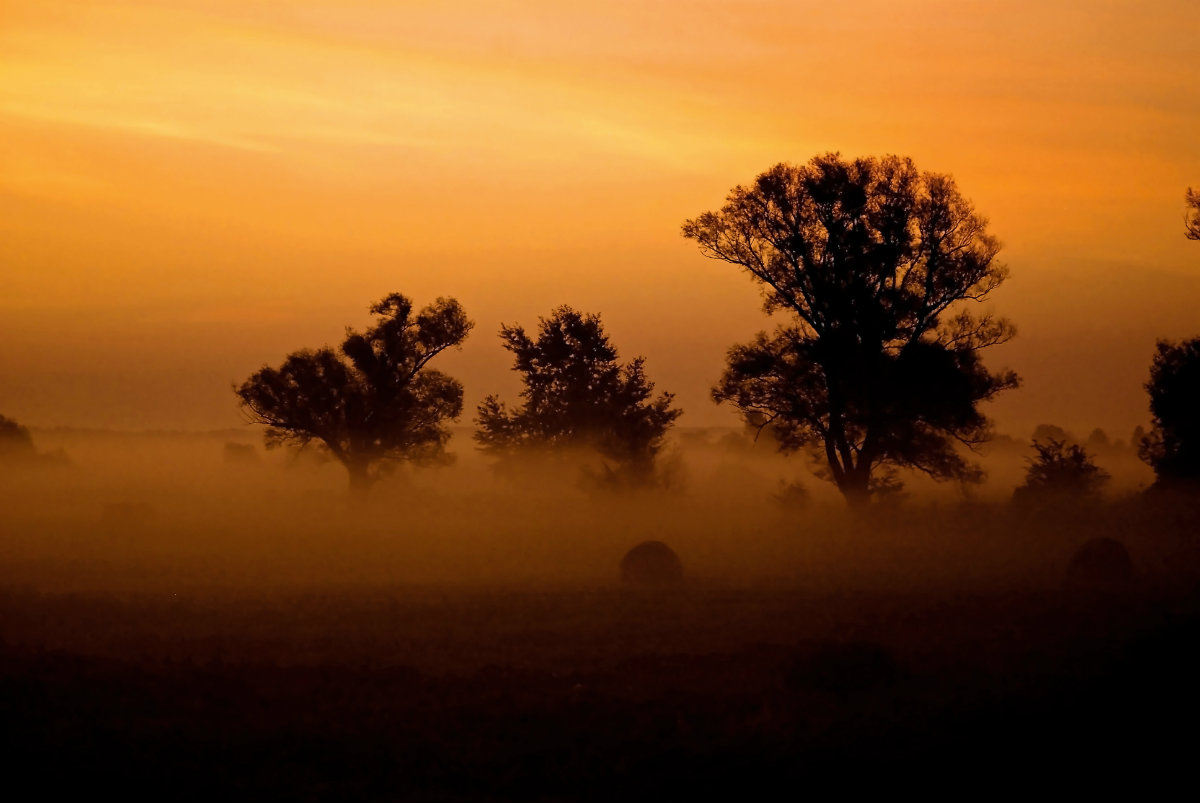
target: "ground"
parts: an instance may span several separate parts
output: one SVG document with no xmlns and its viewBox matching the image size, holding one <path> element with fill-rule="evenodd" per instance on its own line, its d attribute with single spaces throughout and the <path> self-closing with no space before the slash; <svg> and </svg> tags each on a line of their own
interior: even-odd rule
<svg viewBox="0 0 1200 803">
<path fill-rule="evenodd" d="M 1196 687 L 1200 614 L 1195 598 L 1145 594 L 1070 595 L 1065 592 L 972 595 L 810 594 L 782 589 L 693 588 L 667 598 L 632 596 L 618 590 L 530 593 L 380 589 L 250 598 L 6 594 L 3 600 L 4 646 L 0 650 L 0 706 L 10 778 L 35 782 L 45 792 L 118 790 L 129 797 L 380 800 L 582 800 L 674 798 L 687 794 L 765 792 L 775 783 L 853 788 L 898 783 L 929 789 L 966 782 L 981 792 L 998 786 L 1061 783 L 1078 789 L 1137 782 L 1155 787 L 1186 779 L 1195 745 L 1189 734 L 1200 708 Z"/>
<path fill-rule="evenodd" d="M 674 800 L 910 790 L 961 798 L 996 791 L 1159 795 L 1192 779 L 1200 670 L 1200 514 L 1192 498 L 1168 500 L 1135 493 L 1089 505 L 1017 506 L 1002 500 L 911 499 L 859 514 L 809 501 L 797 506 L 772 500 L 773 485 L 723 483 L 666 494 L 594 497 L 572 485 L 523 487 L 460 472 L 398 479 L 365 502 L 349 502 L 328 467 L 223 464 L 219 441 L 194 448 L 119 445 L 110 461 L 77 445 L 75 468 L 6 474 L 0 488 L 0 744 L 9 784 L 53 799 L 82 794 L 129 799 L 382 800 Z M 1098 535 L 1119 540 L 1129 548 L 1137 577 L 1103 590 L 1070 588 L 1064 581 L 1073 552 Z M 621 587 L 618 564 L 631 545 L 650 539 L 667 541 L 683 560 L 685 582 L 656 592 Z"/>
</svg>

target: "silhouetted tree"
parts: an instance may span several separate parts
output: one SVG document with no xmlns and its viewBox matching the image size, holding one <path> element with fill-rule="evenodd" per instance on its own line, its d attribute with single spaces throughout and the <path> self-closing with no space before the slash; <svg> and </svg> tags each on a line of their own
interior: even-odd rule
<svg viewBox="0 0 1200 803">
<path fill-rule="evenodd" d="M 1000 246 L 950 176 L 918 172 L 911 160 L 892 156 L 847 161 L 828 153 L 801 167 L 781 163 L 760 175 L 752 185 L 735 187 L 723 208 L 684 222 L 683 235 L 698 242 L 704 255 L 743 267 L 764 289 L 764 312 L 787 312 L 793 321 L 729 351 L 726 371 L 712 392 L 716 402 L 733 402 L 755 426 L 773 428 L 784 450 L 809 448 L 827 468 L 826 475 L 852 504 L 866 501 L 873 492 L 897 488 L 896 469 L 916 469 L 938 479 L 980 481 L 983 471 L 965 458 L 958 446 L 971 447 L 989 438 L 990 426 L 977 404 L 1019 384 L 1014 372 L 989 372 L 979 359 L 982 348 L 1007 341 L 1015 332 L 1009 321 L 986 314 L 975 316 L 960 308 L 962 302 L 983 300 L 1006 278 L 1007 270 L 995 260 Z"/>
<path fill-rule="evenodd" d="M 1185 216 L 1185 233 L 1188 238 L 1194 240 L 1200 240 L 1200 192 L 1188 187 L 1185 197 L 1187 205 L 1187 210 Z"/>
<path fill-rule="evenodd" d="M 1076 443 L 1077 439 L 1063 428 L 1054 424 L 1040 424 L 1035 427 L 1031 436 L 1031 440 L 1040 442 L 1055 441 L 1061 441 L 1067 443 Z"/>
<path fill-rule="evenodd" d="M 1145 428 L 1141 425 L 1137 425 L 1131 434 L 1130 441 L 1131 446 L 1136 450 L 1140 448 L 1140 445 L 1146 434 Z"/>
<path fill-rule="evenodd" d="M 1013 498 L 1054 496 L 1063 498 L 1096 496 L 1111 477 L 1109 473 L 1095 464 L 1089 454 L 1082 446 L 1057 439 L 1031 441 L 1036 455 L 1029 459 L 1024 484 L 1016 489 Z"/>
<path fill-rule="evenodd" d="M 41 452 L 36 448 L 30 430 L 16 421 L 0 414 L 0 464 L 9 463 L 26 468 L 31 466 L 44 467 L 63 467 L 68 466 L 72 463 L 65 451 L 60 448 L 47 452 Z"/>
<path fill-rule="evenodd" d="M 540 318 L 536 341 L 519 326 L 502 326 L 500 333 L 505 348 L 515 356 L 514 367 L 521 375 L 523 406 L 510 410 L 494 395 L 488 395 L 478 407 L 476 439 L 483 451 L 496 455 L 524 455 L 578 448 L 593 450 L 604 459 L 605 480 L 619 484 L 642 485 L 655 480 L 655 466 L 667 431 L 682 412 L 672 408 L 673 393 L 663 393 L 651 400 L 654 384 L 647 379 L 642 356 L 622 366 L 598 315 L 585 315 L 563 305 L 548 318 Z"/>
<path fill-rule="evenodd" d="M 462 409 L 462 386 L 457 380 L 426 366 L 438 353 L 462 343 L 472 326 L 458 301 L 441 297 L 415 315 L 409 298 L 392 293 L 369 309 L 379 321 L 361 334 L 349 328 L 338 353 L 330 348 L 298 351 L 288 356 L 279 368 L 263 367 L 235 390 L 250 421 L 267 426 L 265 441 L 268 449 L 288 442 L 302 446 L 314 443 L 348 468 L 351 490 L 364 491 L 377 477 L 381 461 L 402 460 L 425 462 L 445 459 L 444 445 L 451 435 L 444 422 L 458 418 Z"/>
<path fill-rule="evenodd" d="M 1200 336 L 1177 344 L 1164 340 L 1158 341 L 1147 386 L 1153 422 L 1151 430 L 1137 444 L 1139 456 L 1153 468 L 1160 484 L 1200 480 Z"/>
<path fill-rule="evenodd" d="M 1111 448 L 1113 445 L 1105 431 L 1100 428 L 1095 428 L 1090 434 L 1087 440 L 1087 446 L 1094 451 L 1102 451 Z"/>
<path fill-rule="evenodd" d="M 0 414 L 0 459 L 27 459 L 36 456 L 36 449 L 29 429 L 15 421 Z"/>
</svg>

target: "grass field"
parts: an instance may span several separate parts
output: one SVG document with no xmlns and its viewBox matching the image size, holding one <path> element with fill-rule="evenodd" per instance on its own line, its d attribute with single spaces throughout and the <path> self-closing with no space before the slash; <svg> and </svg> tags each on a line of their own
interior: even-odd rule
<svg viewBox="0 0 1200 803">
<path fill-rule="evenodd" d="M 694 475 L 690 489 L 629 496 L 587 494 L 570 483 L 515 487 L 464 467 L 389 483 L 367 502 L 351 505 L 325 467 L 223 466 L 218 443 L 161 441 L 75 445 L 75 468 L 7 474 L 0 497 L 0 715 L 8 778 L 41 796 L 119 794 L 126 799 L 455 800 L 765 799 L 781 794 L 908 790 L 972 796 L 998 790 L 1113 791 L 1124 785 L 1150 796 L 1191 779 L 1200 701 L 1200 532 L 1194 500 L 1115 495 L 1102 503 L 1019 508 L 1000 499 L 919 496 L 857 516 L 824 502 L 772 499 L 771 463 L 757 467 L 769 481 L 737 484 L 733 472 Z M 1137 572 L 1133 581 L 1099 589 L 1064 588 L 1066 566 L 1081 543 L 1097 535 L 1124 542 Z M 651 537 L 671 543 L 686 567 L 683 585 L 656 590 L 622 588 L 616 566 L 627 548 Z"/>
</svg>

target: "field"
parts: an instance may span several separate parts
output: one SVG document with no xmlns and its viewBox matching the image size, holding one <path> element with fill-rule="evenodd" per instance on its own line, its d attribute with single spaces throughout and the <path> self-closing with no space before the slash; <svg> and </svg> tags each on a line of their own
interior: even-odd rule
<svg viewBox="0 0 1200 803">
<path fill-rule="evenodd" d="M 866 514 L 848 515 L 808 477 L 804 499 L 778 495 L 780 479 L 795 479 L 796 463 L 691 443 L 680 456 L 690 473 L 675 491 L 629 495 L 589 494 L 573 480 L 518 482 L 495 477 L 468 455 L 456 467 L 395 477 L 364 502 L 350 503 L 334 467 L 271 458 L 225 463 L 221 437 L 73 435 L 38 442 L 65 448 L 75 465 L 7 473 L 0 496 L 0 718 L 9 777 L 54 798 L 78 791 L 157 799 L 483 800 L 679 799 L 686 795 L 763 798 L 780 793 L 913 789 L 962 795 L 1005 789 L 1111 790 L 1125 784 L 1149 796 L 1190 780 L 1200 674 L 1200 531 L 1194 501 L 1133 494 L 1142 477 L 1116 459 L 1113 496 L 1093 506 L 1013 507 L 1010 487 L 984 487 L 972 501 L 924 491 Z M 683 560 L 687 580 L 679 587 L 631 590 L 618 583 L 617 563 L 629 547 L 648 538 L 671 543 Z M 1067 566 L 1080 544 L 1100 535 L 1126 544 L 1137 573 L 1129 582 L 1082 589 L 1065 584 Z M 1019 475 L 1020 455 L 990 457 Z"/>
</svg>

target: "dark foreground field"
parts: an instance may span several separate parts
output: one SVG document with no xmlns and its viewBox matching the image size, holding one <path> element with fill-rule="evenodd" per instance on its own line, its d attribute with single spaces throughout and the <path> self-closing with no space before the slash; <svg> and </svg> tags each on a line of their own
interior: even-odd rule
<svg viewBox="0 0 1200 803">
<path fill-rule="evenodd" d="M 270 595 L 5 593 L 1 599 L 4 642 L 0 647 L 0 712 L 7 780 L 43 797 L 115 792 L 125 799 L 475 800 L 680 799 L 695 795 L 756 799 L 829 790 L 935 790 L 970 796 L 996 790 L 1106 791 L 1128 784 L 1150 794 L 1192 782 L 1200 711 L 1200 603 L 1192 594 L 1139 589 L 1113 593 L 805 593 L 780 587 L 752 590 L 695 585 L 666 595 L 638 595 L 619 590 L 481 591 L 420 589 L 330 590 Z"/>
<path fill-rule="evenodd" d="M 1200 704 L 1200 516 L 1193 495 L 1171 500 L 1138 493 L 1087 504 L 1014 506 L 1009 486 L 972 500 L 920 496 L 852 517 L 837 500 L 779 498 L 771 460 L 690 453 L 691 483 L 679 492 L 618 496 L 585 494 L 570 480 L 515 483 L 470 465 L 397 478 L 368 500 L 351 505 L 338 474 L 300 464 L 225 465 L 219 441 L 113 437 L 65 441 L 75 467 L 0 474 L 0 733 L 5 799 L 304 800 L 752 800 L 877 791 L 976 797 L 1001 789 L 1027 796 L 1135 789 L 1143 799 L 1193 787 Z M 655 594 L 622 589 L 617 566 L 630 546 L 651 539 L 669 542 L 683 560 L 685 584 Z M 1103 590 L 1063 590 L 1066 568 L 1081 544 L 1100 536 L 1126 545 L 1136 577 Z"/>
</svg>

